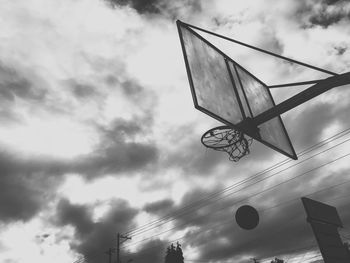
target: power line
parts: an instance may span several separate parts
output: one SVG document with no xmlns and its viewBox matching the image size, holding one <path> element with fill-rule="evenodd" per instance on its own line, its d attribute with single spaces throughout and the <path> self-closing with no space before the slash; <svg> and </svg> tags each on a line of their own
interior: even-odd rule
<svg viewBox="0 0 350 263">
<path fill-rule="evenodd" d="M 344 136 L 350 132 L 350 128 L 348 128 L 316 144 L 309 147 L 301 152 L 299 152 L 304 154 L 314 150 L 316 147 L 316 149 L 330 142 L 340 138 Z M 287 163 L 291 160 L 287 159 L 274 165 L 269 168 L 268 168 L 257 174 L 254 176 L 258 175 L 263 172 L 267 172 L 277 168 L 278 167 Z M 344 158 L 350 154 L 347 154 L 337 159 L 320 166 L 314 169 L 316 169 L 322 167 L 338 160 Z M 81 263 L 86 262 L 86 261 L 85 257 L 82 258 L 77 260 L 72 263 Z M 221 192 L 225 191 L 232 186 L 230 186 L 217 193 L 212 194 L 211 196 L 221 194 Z M 342 144 L 349 140 L 350 139 L 346 140 L 345 140 L 341 143 L 329 148 L 326 151 Z M 186 235 L 181 238 L 172 241 L 170 242 L 175 242 L 180 240 L 184 238 Z M 208 199 L 209 198 L 205 198 L 193 203 L 197 203 L 200 201 Z M 317 191 L 314 193 L 319 192 L 324 190 L 326 189 L 322 189 L 322 190 Z M 91 257 L 97 258 L 97 255 Z M 237 183 L 241 183 L 245 181 L 244 179 L 243 181 Z M 335 186 L 331 186 L 330 188 L 337 186 L 336 184 Z M 271 209 L 272 207 L 268 208 L 266 209 Z M 344 183 L 344 182 L 340 184 L 337 185 L 340 185 Z M 192 203 L 188 206 L 193 205 Z M 317 155 L 321 153 L 316 154 Z M 325 151 L 321 152 L 322 153 Z M 343 198 L 345 197 L 340 197 Z"/>
<path fill-rule="evenodd" d="M 345 183 L 343 183 L 341 184 L 333 185 L 314 192 L 307 195 L 308 196 L 319 193 L 319 192 L 336 187 L 337 186 L 344 185 Z M 159 245 L 148 248 L 147 250 L 140 253 L 136 252 L 137 253 L 128 253 L 132 255 L 135 254 L 141 255 L 139 254 L 146 254 L 151 253 L 146 251 L 153 249 L 154 248 L 165 246 L 162 244 L 163 245 Z M 283 253 L 283 254 L 295 252 L 296 251 L 300 251 L 314 247 L 318 247 L 316 246 L 311 246 L 313 247 L 308 246 L 307 247 L 295 249 L 290 251 L 284 252 Z M 221 227 L 224 225 L 233 223 L 231 219 L 227 221 L 228 222 L 218 224 L 213 227 L 211 227 L 211 231 L 212 230 L 216 228 Z M 167 244 L 170 244 L 188 237 L 188 236 L 186 233 L 185 235 L 181 237 L 171 241 L 168 241 Z M 260 211 L 262 212 L 266 211 L 272 208 L 273 207 L 270 207 Z M 338 199 L 340 197 L 336 197 L 336 198 L 329 199 L 328 201 L 330 201 Z M 282 231 L 276 231 L 273 235 L 280 234 L 278 233 Z M 285 205 L 286 202 L 282 203 L 278 205 Z M 284 229 L 282 226 L 281 230 L 283 231 Z M 278 206 L 274 206 L 273 208 L 277 207 Z M 346 183 L 350 183 L 347 181 Z"/>
<path fill-rule="evenodd" d="M 338 184 L 327 187 L 324 188 L 308 194 L 304 196 L 310 196 L 336 187 L 350 183 L 350 180 L 349 180 Z M 265 212 L 268 210 L 276 208 L 280 206 L 284 206 L 288 204 L 289 203 L 294 202 L 299 200 L 299 198 L 294 198 L 296 199 L 289 200 L 285 202 L 280 203 L 271 207 L 266 208 L 258 211 L 261 213 Z M 310 249 L 318 246 L 309 246 L 301 248 L 300 248 L 285 252 L 283 254 L 296 252 L 298 251 L 302 251 L 306 249 Z M 209 229 L 212 230 L 216 228 L 221 227 L 224 225 L 233 223 L 231 218 L 230 220 L 226 221 L 223 223 L 217 224 L 214 226 Z M 187 234 L 185 235 L 172 241 L 168 241 L 167 244 L 170 244 L 183 239 L 188 236 Z M 84 256 L 82 258 L 75 261 L 72 263 L 85 263 L 87 262 Z M 210 260 L 187 260 L 185 261 L 194 262 L 210 262 Z M 336 199 L 343 198 L 348 196 L 350 195 L 345 195 L 347 196 L 338 196 L 334 198 L 327 200 L 329 201 L 338 200 Z M 163 244 L 147 248 L 146 252 L 147 251 L 153 248 L 155 248 L 163 246 Z M 144 251 L 141 253 L 127 253 L 128 255 L 141 254 L 148 254 Z M 343 238 L 350 239 L 350 236 L 341 235 Z M 90 256 L 90 258 L 95 258 L 98 256 L 102 256 L 99 254 L 94 256 Z M 276 231 L 274 234 L 275 235 L 282 231 Z M 289 258 L 287 262 L 291 259 L 297 258 L 295 257 L 292 258 Z M 280 229 L 283 231 L 284 229 L 285 228 Z M 133 245 L 132 243 L 130 246 Z"/>
<path fill-rule="evenodd" d="M 260 194 L 271 190 L 283 184 L 291 181 L 307 174 L 314 171 L 322 168 L 337 161 L 349 156 L 350 152 L 346 154 L 341 156 L 337 158 L 323 164 L 317 167 L 311 169 L 303 173 L 297 175 L 289 179 L 263 190 L 256 193 L 248 197 L 242 199 L 238 201 L 231 205 L 229 206 L 231 207 L 243 201 L 245 201 Z M 147 238 L 140 240 L 128 245 L 123 247 L 124 248 L 132 246 L 148 240 L 161 235 L 172 230 L 180 227 L 185 225 L 194 220 L 189 220 L 189 221 L 182 225 L 173 227 L 162 232 Z M 344 181 L 343 183 L 335 185 L 327 188 L 332 188 L 339 185 L 344 184 Z M 314 192 L 317 193 L 326 190 L 324 189 Z M 346 183 L 348 183 L 348 181 L 345 182 Z M 223 208 L 219 209 L 222 210 Z M 270 209 L 268 208 L 269 209 L 264 209 L 266 210 Z"/>
<path fill-rule="evenodd" d="M 140 240 L 128 245 L 129 246 L 122 247 L 125 248 L 130 247 L 154 238 L 170 231 L 186 225 L 189 223 L 187 221 L 186 223 L 179 226 L 173 227 L 162 232 L 147 238 Z M 286 202 L 280 203 L 271 207 L 266 208 L 258 211 L 261 213 L 263 213 L 271 209 L 286 205 L 289 203 L 297 201 L 301 199 L 299 197 L 294 199 L 293 199 Z M 304 196 L 310 196 L 326 190 L 328 190 L 337 186 L 342 185 L 340 184 L 336 184 L 338 185 L 327 187 L 322 189 L 306 195 Z M 232 223 L 232 219 L 228 219 L 230 220 L 224 221 L 224 222 L 211 227 L 210 230 L 213 230 L 224 225 Z M 329 200 L 327 201 L 332 201 L 337 199 L 340 197 L 336 197 Z M 346 182 L 346 183 L 350 183 L 350 180 Z M 184 237 L 187 236 L 186 234 Z M 346 196 L 341 196 L 344 197 Z"/>
<path fill-rule="evenodd" d="M 275 164 L 270 167 L 263 170 L 252 176 L 234 184 L 227 187 L 222 190 L 212 194 L 207 197 L 203 198 L 184 207 L 180 209 L 175 212 L 170 213 L 163 217 L 132 230 L 127 231 L 126 234 L 133 235 L 133 236 L 141 234 L 155 228 L 150 226 L 156 225 L 158 226 L 161 222 L 174 217 L 185 214 L 189 209 L 192 213 L 193 209 L 192 208 L 197 206 L 204 202 L 206 202 L 218 196 L 256 178 L 260 176 L 278 168 L 290 162 L 290 159 L 286 159 L 282 161 Z M 350 133 L 350 127 L 340 132 L 305 149 L 299 153 L 299 156 L 302 156 L 333 141 L 342 137 L 349 133 Z"/>
<path fill-rule="evenodd" d="M 323 153 L 341 145 L 350 140 L 350 138 L 348 139 L 343 141 L 339 143 L 313 155 L 295 164 L 293 164 L 277 172 L 258 180 L 235 191 L 227 194 L 226 195 L 221 197 L 214 201 L 218 201 L 223 199 L 231 195 L 239 192 L 262 181 L 263 181 L 292 168 L 313 158 Z M 168 223 L 176 219 L 176 217 L 174 217 L 162 223 L 160 223 L 156 226 L 154 226 L 151 228 L 142 232 L 143 233 L 160 226 L 166 223 Z M 210 205 L 210 203 L 205 203 L 200 206 L 196 209 L 201 208 Z M 183 215 L 190 213 L 193 213 L 193 210 L 192 210 L 182 214 Z M 278 186 L 282 184 L 283 183 L 288 182 L 291 180 L 287 180 L 276 186 Z M 261 193 L 266 191 L 270 189 L 271 188 L 268 188 L 261 192 Z M 299 177 L 297 176 L 298 177 L 293 177 L 292 180 Z M 298 176 L 302 176 L 305 174 L 302 174 Z M 345 156 L 341 158 L 345 158 L 347 156 Z M 246 200 L 246 199 L 247 198 L 243 199 Z M 240 202 L 244 200 L 239 201 Z"/>
<path fill-rule="evenodd" d="M 283 165 L 292 161 L 288 158 L 270 167 L 265 169 L 258 173 L 248 178 L 229 186 L 218 192 L 212 194 L 207 197 L 201 199 L 186 206 L 182 208 L 177 211 L 178 212 L 185 209 L 186 208 L 191 208 L 198 203 L 209 200 L 242 184 L 268 172 L 273 170 Z M 312 151 L 325 145 L 331 142 L 344 136 L 349 133 L 350 133 L 350 128 L 348 128 L 326 139 L 307 148 L 299 153 L 299 156 L 302 156 Z M 145 225 L 130 231 L 126 232 L 127 233 L 133 232 L 134 237 L 136 235 L 135 232 L 139 231 L 144 228 L 159 222 L 165 219 L 173 216 L 176 212 L 175 213 L 171 213 L 162 218 L 146 224 Z"/>
<path fill-rule="evenodd" d="M 307 174 L 321 168 L 325 167 L 325 166 L 335 162 L 346 157 L 350 155 L 350 153 L 344 155 L 326 163 L 307 171 L 282 182 L 263 190 L 256 193 L 248 197 L 242 199 L 229 206 L 230 207 L 247 200 L 260 194 L 271 190 L 283 184 L 291 181 Z M 126 246 L 124 247 L 128 247 L 136 244 L 142 242 L 146 241 L 153 238 L 170 231 L 179 227 L 178 225 L 167 230 L 152 236 L 133 243 Z M 189 223 L 187 222 L 192 222 L 193 220 L 194 219 L 187 221 L 185 225 Z M 224 207 L 219 209 L 220 210 L 227 208 L 228 207 Z M 210 213 L 213 214 L 213 212 Z"/>
<path fill-rule="evenodd" d="M 341 183 L 324 188 L 315 192 L 314 192 L 304 195 L 306 197 L 314 195 L 327 190 L 338 187 L 339 186 L 344 185 L 350 183 L 350 180 L 348 180 Z M 259 210 L 257 211 L 261 212 L 272 209 L 276 208 L 280 206 L 283 206 L 289 203 L 290 203 L 301 200 L 300 199 L 300 197 L 299 197 L 283 202 L 263 210 Z M 343 198 L 350 196 L 350 194 L 349 194 L 335 198 L 333 198 L 327 201 L 331 201 Z"/>
</svg>

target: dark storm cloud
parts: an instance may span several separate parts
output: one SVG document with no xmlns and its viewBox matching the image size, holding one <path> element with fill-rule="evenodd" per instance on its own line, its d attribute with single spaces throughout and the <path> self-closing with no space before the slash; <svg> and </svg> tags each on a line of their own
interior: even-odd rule
<svg viewBox="0 0 350 263">
<path fill-rule="evenodd" d="M 147 204 L 143 209 L 146 212 L 154 214 L 158 216 L 167 218 L 168 220 L 162 222 L 164 223 L 168 221 L 175 223 L 175 228 L 180 231 L 187 227 L 193 226 L 206 228 L 206 227 L 214 222 L 220 222 L 223 214 L 230 214 L 232 209 L 226 209 L 232 202 L 231 198 L 224 200 L 219 203 L 208 200 L 203 201 L 202 199 L 216 193 L 216 188 L 209 191 L 202 189 L 195 189 L 184 195 L 179 205 L 174 205 L 172 201 L 168 199 L 166 199 Z"/>
<path fill-rule="evenodd" d="M 346 1 L 339 1 L 323 0 L 325 1 L 320 1 L 300 2 L 296 13 L 296 17 L 298 21 L 303 25 L 301 26 L 306 28 L 316 26 L 320 26 L 324 28 L 338 23 L 341 21 L 348 21 L 350 17 L 349 9 L 344 7 L 349 3 Z"/>
<path fill-rule="evenodd" d="M 324 0 L 322 1 L 328 5 L 332 5 L 337 4 L 343 2 L 345 2 L 345 0 Z"/>
<path fill-rule="evenodd" d="M 113 7 L 124 6 L 128 6 L 136 10 L 139 14 L 152 15 L 160 15 L 172 19 L 176 19 L 178 16 L 183 15 L 184 10 L 190 14 L 201 12 L 203 7 L 201 2 L 196 0 L 166 1 L 168 0 L 104 0 L 110 3 Z"/>
<path fill-rule="evenodd" d="M 117 233 L 122 232 L 134 226 L 133 220 L 137 212 L 137 210 L 129 206 L 127 202 L 123 200 L 112 200 L 110 204 L 111 207 L 107 214 L 102 217 L 98 222 L 94 222 L 92 218 L 92 211 L 90 207 L 82 205 L 75 205 L 66 200 L 61 200 L 57 207 L 57 212 L 53 220 L 57 226 L 62 226 L 69 225 L 75 228 L 75 239 L 71 241 L 71 248 L 83 255 L 88 263 L 96 263 L 106 260 L 106 256 L 105 252 L 110 248 L 115 248 Z"/>
<path fill-rule="evenodd" d="M 71 169 L 84 175 L 85 174 L 90 178 L 94 178 L 104 174 L 113 174 L 127 171 L 131 172 L 146 168 L 157 162 L 158 158 L 158 148 L 153 142 L 138 142 L 130 141 L 137 135 L 141 135 L 144 131 L 146 134 L 151 122 L 147 117 L 144 119 L 129 121 L 121 119 L 116 119 L 109 127 L 99 127 L 101 141 L 100 143 L 93 153 L 90 154 L 77 159 L 72 165 Z"/>
<path fill-rule="evenodd" d="M 75 163 L 72 163 L 72 171 L 80 173 L 84 176 L 85 175 L 89 178 L 95 178 L 105 174 L 114 174 L 118 173 L 138 171 L 152 165 L 158 158 L 158 149 L 152 145 L 147 144 L 130 142 L 130 143 L 121 142 L 110 145 L 96 151 L 92 154 L 83 158 L 78 159 Z"/>
<path fill-rule="evenodd" d="M 22 159 L 3 151 L 0 155 L 0 221 L 14 221 L 21 220 L 26 221 L 33 217 L 52 197 L 52 191 L 59 186 L 58 180 L 50 175 L 57 173 L 60 169 L 58 165 L 50 161 L 30 159 L 31 160 Z"/>
<path fill-rule="evenodd" d="M 139 13 L 142 14 L 147 13 L 145 14 L 152 13 L 158 14 L 160 11 L 158 7 L 158 4 L 159 0 L 106 0 L 111 3 L 112 6 L 129 6 L 134 9 Z"/>
<path fill-rule="evenodd" d="M 32 182 L 22 175 L 14 175 L 10 176 L 6 175 L 1 175 L 0 180 L 0 221 L 6 222 L 14 220 L 21 220 L 25 221 L 31 218 L 39 211 L 45 201 L 41 198 L 46 194 L 39 187 L 35 187 Z"/>
<path fill-rule="evenodd" d="M 93 153 L 65 161 L 53 158 L 52 159 L 32 156 L 25 158 L 19 154 L 12 154 L 8 152 L 0 152 L 0 221 L 24 220 L 28 220 L 37 214 L 52 196 L 55 190 L 63 179 L 62 175 L 69 173 L 79 173 L 84 179 L 92 179 L 111 174 L 117 176 L 122 172 L 128 172 L 129 177 L 133 172 L 143 170 L 150 166 L 158 160 L 158 150 L 154 145 L 146 143 L 128 142 L 124 141 L 132 138 L 144 130 L 146 126 L 140 127 L 133 122 L 128 122 L 120 119 L 115 121 L 111 127 L 101 129 L 101 144 L 97 147 Z"/>
<path fill-rule="evenodd" d="M 170 199 L 166 199 L 158 201 L 151 203 L 146 203 L 143 208 L 143 210 L 149 213 L 161 215 L 162 216 L 168 213 L 172 210 L 174 205 L 174 201 Z"/>
<path fill-rule="evenodd" d="M 85 233 L 89 233 L 92 229 L 93 227 L 93 223 L 91 220 L 91 212 L 87 206 L 81 205 L 71 205 L 68 200 L 64 199 L 58 203 L 57 208 L 57 220 L 59 225 L 65 225 L 69 224 L 75 226 L 77 230 L 77 233 L 83 236 L 84 236 Z"/>
<path fill-rule="evenodd" d="M 215 222 L 220 222 L 224 216 L 230 217 L 231 212 L 230 205 L 232 203 L 232 199 L 228 198 L 226 199 L 222 199 L 221 202 L 215 202 L 216 198 L 203 201 L 203 197 L 214 196 L 218 189 L 214 188 L 209 191 L 202 189 L 195 189 L 188 193 L 182 198 L 181 203 L 176 209 L 181 209 L 179 215 L 176 220 L 177 225 L 180 230 L 186 226 L 191 226 L 202 227 L 204 229 L 209 225 Z M 196 206 L 190 205 L 187 208 L 187 204 L 194 204 Z M 180 208 L 184 207 L 184 209 Z"/>
<path fill-rule="evenodd" d="M 344 18 L 347 18 L 348 16 L 347 12 L 346 14 L 345 14 L 341 12 L 337 13 L 327 14 L 325 10 L 321 12 L 323 13 L 316 14 L 311 16 L 309 20 L 312 25 L 318 25 L 323 27 L 326 28 L 331 25 L 337 23 Z"/>
<path fill-rule="evenodd" d="M 163 263 L 165 259 L 166 249 L 169 244 L 164 241 L 162 241 L 158 239 L 147 242 L 146 244 L 145 244 L 135 253 L 126 254 L 124 257 L 126 262 L 129 258 L 133 260 L 133 262 L 146 262 L 159 263 Z"/>
</svg>

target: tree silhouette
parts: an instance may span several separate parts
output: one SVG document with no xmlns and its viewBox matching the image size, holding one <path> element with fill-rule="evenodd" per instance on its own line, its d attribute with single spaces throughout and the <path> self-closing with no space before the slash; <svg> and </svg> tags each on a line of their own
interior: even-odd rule
<svg viewBox="0 0 350 263">
<path fill-rule="evenodd" d="M 276 258 L 275 259 L 270 262 L 272 263 L 284 263 L 284 260 Z"/>
<path fill-rule="evenodd" d="M 181 245 L 177 242 L 176 248 L 172 243 L 167 249 L 165 259 L 165 263 L 184 263 L 184 259 L 183 254 L 181 247 Z"/>
<path fill-rule="evenodd" d="M 259 260 L 255 258 L 251 258 L 251 261 L 252 259 L 254 263 L 260 263 L 260 261 Z"/>
</svg>

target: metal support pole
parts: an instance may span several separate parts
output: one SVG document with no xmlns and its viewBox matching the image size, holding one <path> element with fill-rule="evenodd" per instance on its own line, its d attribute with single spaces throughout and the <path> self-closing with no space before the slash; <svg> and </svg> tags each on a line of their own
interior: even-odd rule
<svg viewBox="0 0 350 263">
<path fill-rule="evenodd" d="M 259 125 L 280 115 L 286 112 L 323 93 L 333 88 L 344 85 L 350 84 L 350 72 L 346 72 L 348 73 L 341 74 L 337 76 L 330 77 L 323 80 L 307 89 L 284 101 L 272 108 L 264 112 L 253 118 L 254 125 L 258 126 Z M 244 120 L 240 125 L 244 126 Z"/>
<path fill-rule="evenodd" d="M 117 237 L 117 259 L 116 263 L 120 263 L 120 235 L 118 232 Z"/>
<path fill-rule="evenodd" d="M 274 88 L 288 87 L 295 86 L 307 85 L 311 84 L 315 84 L 321 81 L 323 79 L 319 79 L 317 80 L 305 81 L 301 82 L 297 82 L 289 83 L 274 85 L 267 86 L 269 89 Z"/>
<path fill-rule="evenodd" d="M 120 256 L 120 244 L 121 244 L 126 241 L 131 239 L 132 238 L 127 236 L 121 235 L 119 232 L 117 235 L 117 247 L 116 251 L 117 255 L 117 259 L 116 263 L 121 263 Z"/>
</svg>

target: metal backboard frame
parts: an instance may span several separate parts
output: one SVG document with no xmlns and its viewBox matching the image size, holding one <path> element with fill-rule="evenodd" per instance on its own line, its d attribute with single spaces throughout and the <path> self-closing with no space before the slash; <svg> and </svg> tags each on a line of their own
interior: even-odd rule
<svg viewBox="0 0 350 263">
<path fill-rule="evenodd" d="M 228 56 L 214 45 L 208 41 L 186 24 L 179 21 L 177 23 L 187 73 L 195 108 L 223 123 L 237 130 L 239 130 L 269 147 L 293 159 L 297 159 L 296 154 L 281 118 L 279 115 L 265 123 L 261 124 L 260 128 L 272 131 L 271 127 L 265 127 L 263 126 L 273 125 L 277 126 L 279 135 L 283 137 L 283 142 L 285 149 L 282 149 L 281 142 L 276 143 L 269 138 L 267 138 L 268 132 L 262 134 L 258 134 L 245 126 L 246 121 L 253 118 L 263 112 L 254 112 L 252 110 L 251 104 L 248 99 L 245 88 L 242 84 L 242 74 L 245 74 L 251 80 L 255 81 L 268 98 L 269 106 L 264 108 L 263 111 L 270 109 L 276 106 L 270 91 L 267 85 L 257 78 L 246 69 Z M 235 121 L 229 119 L 209 109 L 202 106 L 198 98 L 192 71 L 188 57 L 183 35 L 183 30 L 187 30 L 187 32 L 193 35 L 218 55 L 222 57 L 223 61 L 217 60 L 222 64 L 217 67 L 225 68 L 223 64 L 226 64 L 226 72 L 220 72 L 222 73 L 221 77 L 229 79 L 232 90 L 232 96 L 231 101 L 224 103 L 235 106 L 240 116 L 235 116 Z M 275 123 L 273 124 L 268 124 L 269 121 Z M 227 84 L 227 81 L 223 84 Z"/>
</svg>

